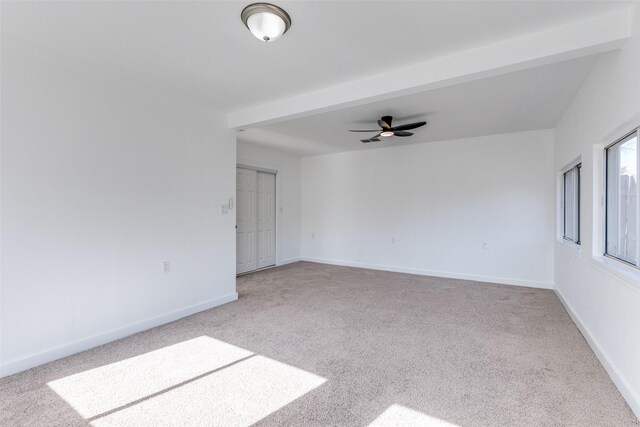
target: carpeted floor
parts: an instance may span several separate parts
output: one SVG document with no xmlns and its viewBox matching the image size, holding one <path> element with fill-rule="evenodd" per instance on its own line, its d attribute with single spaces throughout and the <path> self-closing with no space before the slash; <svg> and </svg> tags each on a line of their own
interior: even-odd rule
<svg viewBox="0 0 640 427">
<path fill-rule="evenodd" d="M 619 426 L 640 425 L 552 291 L 332 266 L 302 262 L 238 277 L 238 301 L 0 380 L 0 426 L 103 425 L 207 425 L 380 426 L 384 425 L 533 426 Z"/>
</svg>

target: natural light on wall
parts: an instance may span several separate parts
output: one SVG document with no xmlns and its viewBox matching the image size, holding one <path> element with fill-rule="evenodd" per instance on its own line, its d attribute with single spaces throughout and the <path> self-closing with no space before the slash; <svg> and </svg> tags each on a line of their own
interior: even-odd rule
<svg viewBox="0 0 640 427">
<path fill-rule="evenodd" d="M 368 427 L 396 427 L 401 426 L 424 427 L 457 427 L 456 425 L 403 406 L 397 404 L 393 404 L 388 408 L 377 418 Z"/>
<path fill-rule="evenodd" d="M 203 336 L 128 359 L 53 381 L 47 384 L 80 414 L 93 425 L 153 425 L 168 424 L 195 425 L 248 426 L 267 416 L 324 383 L 325 379 L 313 374 L 212 338 Z"/>
</svg>

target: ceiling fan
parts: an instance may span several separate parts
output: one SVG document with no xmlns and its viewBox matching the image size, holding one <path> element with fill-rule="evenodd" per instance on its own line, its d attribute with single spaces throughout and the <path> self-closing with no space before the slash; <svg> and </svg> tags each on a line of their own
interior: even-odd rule
<svg viewBox="0 0 640 427">
<path fill-rule="evenodd" d="M 412 136 L 413 133 L 407 131 L 413 129 L 426 125 L 425 121 L 418 122 L 392 127 L 392 116 L 384 116 L 377 122 L 381 129 L 379 130 L 348 130 L 351 132 L 378 132 L 378 134 L 368 139 L 360 140 L 364 143 L 377 142 L 381 141 L 379 137 L 389 137 L 394 136 L 405 137 Z"/>
</svg>

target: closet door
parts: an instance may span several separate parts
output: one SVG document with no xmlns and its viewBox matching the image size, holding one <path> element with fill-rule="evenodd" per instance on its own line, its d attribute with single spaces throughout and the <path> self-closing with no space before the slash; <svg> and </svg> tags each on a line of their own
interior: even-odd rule
<svg viewBox="0 0 640 427">
<path fill-rule="evenodd" d="M 243 273 L 257 269 L 256 255 L 257 249 L 257 222 L 256 218 L 257 182 L 257 172 L 255 171 L 238 168 L 236 183 L 237 188 L 236 197 L 236 252 L 237 274 Z"/>
<path fill-rule="evenodd" d="M 263 268 L 269 266 L 275 265 L 275 257 L 276 243 L 275 238 L 276 234 L 275 225 L 275 175 L 270 173 L 258 172 L 257 175 L 257 268 Z"/>
</svg>

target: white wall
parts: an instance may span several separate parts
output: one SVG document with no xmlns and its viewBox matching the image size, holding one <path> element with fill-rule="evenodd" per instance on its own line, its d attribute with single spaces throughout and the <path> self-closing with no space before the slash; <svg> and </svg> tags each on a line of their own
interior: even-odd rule
<svg viewBox="0 0 640 427">
<path fill-rule="evenodd" d="M 553 131 L 547 130 L 402 146 L 302 158 L 302 250 L 304 259 L 334 263 L 416 273 L 551 288 L 553 281 L 554 209 L 555 195 L 553 157 Z M 489 250 L 481 249 L 486 242 Z"/>
<path fill-rule="evenodd" d="M 277 265 L 300 260 L 300 232 L 301 224 L 300 212 L 301 208 L 300 169 L 301 158 L 286 153 L 257 146 L 253 144 L 237 142 L 237 163 L 256 167 L 260 167 L 278 171 L 276 179 L 276 196 L 277 222 L 276 226 L 277 242 Z"/>
<path fill-rule="evenodd" d="M 235 139 L 221 115 L 197 105 L 170 99 L 138 86 L 127 84 L 3 34 L 2 41 L 2 216 L 1 373 L 5 375 L 237 298 L 235 287 L 234 215 L 221 216 L 220 205 L 235 194 Z M 171 272 L 163 275 L 160 263 L 171 261 Z"/>
<path fill-rule="evenodd" d="M 636 414 L 640 417 L 640 273 L 613 261 L 606 262 L 601 256 L 603 252 L 603 218 L 600 197 L 602 193 L 602 159 L 603 147 L 640 124 L 640 4 L 634 6 L 633 35 L 623 49 L 601 58 L 556 127 L 556 142 L 555 163 L 558 171 L 578 157 L 582 158 L 581 231 L 582 249 L 578 251 L 558 240 L 555 253 L 556 267 L 555 279 L 558 292 L 592 347 Z"/>
</svg>

